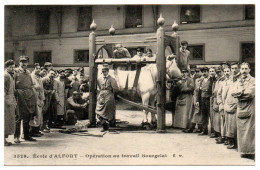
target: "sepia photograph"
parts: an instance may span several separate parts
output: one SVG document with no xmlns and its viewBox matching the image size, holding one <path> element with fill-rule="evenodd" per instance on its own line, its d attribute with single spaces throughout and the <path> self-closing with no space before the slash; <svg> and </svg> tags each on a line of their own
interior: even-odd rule
<svg viewBox="0 0 260 170">
<path fill-rule="evenodd" d="M 255 4 L 174 4 L 170 0 L 168 4 L 98 4 L 83 4 L 13 4 L 3 4 L 4 18 L 4 38 L 3 42 L 4 60 L 3 72 L 4 76 L 4 89 L 2 113 L 4 137 L 3 158 L 4 166 L 30 166 L 115 165 L 124 165 L 173 166 L 180 165 L 255 166 L 255 40 Z"/>
</svg>

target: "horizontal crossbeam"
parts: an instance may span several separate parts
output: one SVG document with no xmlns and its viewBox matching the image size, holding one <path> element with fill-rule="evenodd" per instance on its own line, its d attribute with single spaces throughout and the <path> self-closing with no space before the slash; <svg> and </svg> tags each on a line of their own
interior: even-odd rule
<svg viewBox="0 0 260 170">
<path fill-rule="evenodd" d="M 157 114 L 157 112 L 156 108 L 152 109 L 154 108 L 149 108 L 153 106 L 145 106 L 141 104 L 136 103 L 129 100 L 125 99 L 122 97 L 118 95 L 116 96 L 124 102 L 128 104 L 136 107 L 147 111 L 152 113 Z"/>
<path fill-rule="evenodd" d="M 96 59 L 95 62 L 97 64 L 103 64 L 107 63 L 105 64 L 121 63 L 126 63 L 124 64 L 130 63 L 128 64 L 137 63 L 147 64 L 152 63 L 156 63 L 156 60 L 153 58 L 145 58 L 137 59 L 127 58 L 123 58 L 121 59 Z"/>
</svg>

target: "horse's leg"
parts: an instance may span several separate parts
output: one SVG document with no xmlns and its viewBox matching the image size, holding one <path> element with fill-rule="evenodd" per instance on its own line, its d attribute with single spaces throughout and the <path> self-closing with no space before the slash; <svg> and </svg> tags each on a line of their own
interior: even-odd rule
<svg viewBox="0 0 260 170">
<path fill-rule="evenodd" d="M 146 93 L 145 93 L 141 95 L 142 101 L 143 106 L 148 106 L 149 100 L 149 95 L 150 97 L 149 93 L 150 92 Z M 148 123 L 148 111 L 143 110 L 144 115 L 142 116 L 144 116 L 143 119 L 142 124 L 144 124 Z"/>
</svg>

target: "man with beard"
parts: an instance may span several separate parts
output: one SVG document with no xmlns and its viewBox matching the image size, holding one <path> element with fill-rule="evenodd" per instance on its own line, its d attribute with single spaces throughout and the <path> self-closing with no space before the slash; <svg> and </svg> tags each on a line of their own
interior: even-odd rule
<svg viewBox="0 0 260 170">
<path fill-rule="evenodd" d="M 230 77 L 231 79 L 230 73 L 231 75 L 230 68 L 227 66 L 225 66 L 224 71 L 225 79 L 218 90 L 217 95 L 217 102 L 219 106 L 219 111 L 221 115 L 221 137 L 224 138 L 224 145 L 229 145 L 229 141 L 230 142 L 227 138 L 227 116 L 224 107 L 227 98 L 227 94 L 229 90 L 229 88 L 231 84 Z M 221 141 L 216 143 L 219 144 L 223 142 Z"/>
<path fill-rule="evenodd" d="M 17 104 L 14 93 L 15 93 L 14 71 L 15 65 L 13 60 L 7 60 L 5 63 L 4 82 L 4 144 L 5 146 L 9 146 L 13 144 L 12 143 L 7 141 L 6 139 L 7 139 L 9 135 L 13 135 L 15 131 L 15 109 Z"/>
<path fill-rule="evenodd" d="M 23 124 L 24 140 L 29 141 L 36 141 L 36 139 L 35 139 L 30 136 L 29 129 L 30 129 L 29 122 L 36 114 L 36 104 L 37 106 L 35 95 L 33 90 L 34 86 L 29 70 L 27 70 L 28 62 L 29 58 L 26 56 L 21 56 L 20 58 L 19 67 L 15 75 L 15 85 L 17 93 L 17 95 L 18 101 L 17 99 L 18 109 L 19 115 L 17 120 L 15 136 L 15 141 L 16 143 L 20 143 L 20 128 L 21 120 L 23 120 Z"/>
<path fill-rule="evenodd" d="M 57 92 L 58 98 L 57 100 L 59 101 L 57 104 L 57 117 L 55 121 L 55 126 L 62 126 L 64 122 L 65 108 L 65 80 L 66 76 L 65 75 L 64 70 L 61 70 L 59 76 L 55 79 L 54 84 L 54 90 Z"/>
<path fill-rule="evenodd" d="M 58 99 L 58 95 L 56 91 L 55 89 L 54 91 L 54 82 L 55 72 L 51 70 L 42 80 L 43 84 L 45 97 L 45 101 L 43 109 L 43 131 L 46 133 L 50 132 L 49 126 L 52 126 L 52 119 L 54 118 L 56 111 L 56 100 Z"/>
<path fill-rule="evenodd" d="M 217 81 L 213 83 L 213 88 L 212 105 L 212 110 L 214 117 L 214 126 L 215 137 L 217 137 L 216 141 L 218 142 L 216 143 L 223 143 L 224 141 L 224 140 L 221 136 L 221 119 L 222 121 L 221 113 L 219 109 L 219 104 L 217 102 L 217 96 L 218 90 L 223 82 L 225 78 L 221 65 L 216 71 L 216 79 Z"/>
<path fill-rule="evenodd" d="M 251 70 L 250 69 L 250 65 L 247 63 L 242 63 L 240 66 L 241 77 L 237 82 L 234 87 L 232 94 L 232 96 L 238 99 L 237 110 L 237 132 L 238 146 L 238 150 L 241 154 L 241 157 L 254 159 L 255 153 L 255 78 L 254 78 L 249 74 Z"/>
<path fill-rule="evenodd" d="M 30 130 L 31 136 L 35 137 L 39 137 L 43 134 L 40 133 L 40 128 L 43 124 L 43 118 L 42 111 L 44 104 L 45 97 L 44 94 L 44 90 L 41 76 L 40 75 L 40 67 L 39 63 L 35 63 L 35 68 L 33 72 L 31 74 L 32 80 L 34 84 L 34 89 L 33 89 L 35 94 L 37 105 L 36 116 L 34 116 L 34 119 L 30 121 L 31 131 Z"/>
<path fill-rule="evenodd" d="M 201 114 L 202 132 L 198 135 L 207 135 L 208 133 L 208 125 L 210 113 L 210 98 L 212 95 L 212 88 L 213 80 L 209 75 L 209 71 L 208 67 L 205 67 L 201 69 L 202 73 L 202 77 L 203 76 L 199 86 L 199 92 L 197 93 L 196 100 L 196 104 L 197 108 L 200 104 Z M 201 103 L 198 102 L 201 101 Z"/>
</svg>

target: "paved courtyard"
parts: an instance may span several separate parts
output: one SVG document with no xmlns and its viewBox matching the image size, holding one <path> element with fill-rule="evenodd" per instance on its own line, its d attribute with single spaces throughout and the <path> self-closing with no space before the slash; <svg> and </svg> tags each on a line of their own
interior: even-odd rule
<svg viewBox="0 0 260 170">
<path fill-rule="evenodd" d="M 9 147 L 5 147 L 5 165 L 254 165 L 254 161 L 240 158 L 240 154 L 235 150 L 229 150 L 223 145 L 219 145 L 215 144 L 215 140 L 205 136 L 199 136 L 196 134 L 186 134 L 177 129 L 170 128 L 171 122 L 171 113 L 166 114 L 167 133 L 162 134 L 152 130 L 142 130 L 140 124 L 142 120 L 142 112 L 137 110 L 117 110 L 117 117 L 121 122 L 119 125 L 121 130 L 104 134 L 101 138 L 96 136 L 101 135 L 100 128 L 90 128 L 89 132 L 93 136 L 83 136 L 59 133 L 57 129 L 52 129 L 51 133 L 43 135 L 37 142 L 24 142 Z"/>
</svg>

